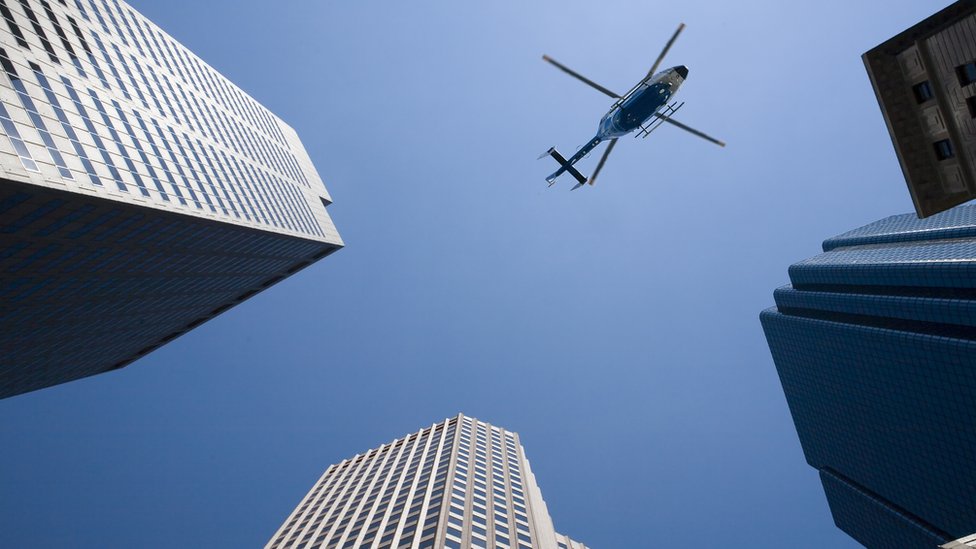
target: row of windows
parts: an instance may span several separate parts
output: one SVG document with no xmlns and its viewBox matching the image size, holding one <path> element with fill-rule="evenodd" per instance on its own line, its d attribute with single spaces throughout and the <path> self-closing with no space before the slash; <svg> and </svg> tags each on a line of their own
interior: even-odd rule
<svg viewBox="0 0 976 549">
<path fill-rule="evenodd" d="M 442 433 L 442 425 L 431 430 L 423 431 L 330 469 L 302 506 L 294 514 L 273 546 L 286 542 L 289 547 L 301 547 L 344 542 L 343 548 L 370 547 L 378 536 L 379 547 L 391 547 L 395 542 L 400 547 L 410 547 L 415 539 L 425 539 L 420 546 L 432 547 L 450 455 L 448 445 L 454 433 L 453 426 Z M 421 527 L 421 515 L 427 493 L 430 492 L 430 502 Z M 441 454 L 437 471 L 432 471 L 438 450 Z M 328 525 L 319 533 L 321 524 Z M 330 493 L 319 499 L 319 494 Z"/>
<path fill-rule="evenodd" d="M 211 146 L 208 151 L 200 140 L 196 140 L 196 148 L 187 133 L 182 134 L 186 149 L 173 128 L 168 126 L 169 140 L 155 119 L 149 118 L 179 175 L 179 183 L 162 155 L 148 126 L 138 111 L 132 110 L 133 115 L 144 135 L 153 157 L 166 179 L 175 198 L 185 206 L 184 190 L 197 208 L 203 208 L 200 199 L 189 182 L 194 181 L 209 210 L 215 213 L 218 206 L 226 216 L 228 211 L 238 218 L 243 214 L 246 219 L 312 234 L 322 234 L 305 200 L 288 183 L 227 155 Z M 170 197 L 131 124 L 117 101 L 111 101 L 115 117 L 110 116 L 95 90 L 89 89 L 88 95 L 128 171 L 143 197 L 151 194 L 112 122 L 117 119 L 128 136 L 161 199 L 168 202 Z M 29 93 L 5 51 L 0 48 L 0 60 L 34 126 L 63 177 L 73 179 Z M 50 83 L 38 65 L 31 63 L 31 68 L 74 151 L 94 185 L 101 186 L 103 181 L 78 137 Z M 67 77 L 62 76 L 61 80 L 107 170 L 120 191 L 129 191 L 119 169 L 108 150 L 78 92 Z M 38 167 L 5 108 L 1 119 L 4 129 L 27 170 L 38 171 Z M 175 145 L 183 162 L 178 159 L 170 143 Z M 228 174 L 244 174 L 232 180 Z M 191 175 L 183 170 L 185 164 Z M 194 168 L 191 157 L 199 168 Z M 204 187 L 205 181 L 210 191 Z"/>
<path fill-rule="evenodd" d="M 144 196 L 156 195 L 166 203 L 172 198 L 185 205 L 187 200 L 184 195 L 188 195 L 196 207 L 203 208 L 201 197 L 211 213 L 219 209 L 226 215 L 243 216 L 249 220 L 254 216 L 254 221 L 307 233 L 323 235 L 303 196 L 291 189 L 289 184 L 272 174 L 267 174 L 246 164 L 238 164 L 236 159 L 220 151 L 224 162 L 211 144 L 209 155 L 200 140 L 196 141 L 202 152 L 197 154 L 188 135 L 183 133 L 191 154 L 201 167 L 199 172 L 188 162 L 191 174 L 197 177 L 195 182 L 200 193 L 199 198 L 193 188 L 179 179 L 186 179 L 186 173 L 177 178 L 165 165 L 165 161 L 138 111 L 133 109 L 132 113 L 141 128 L 148 136 L 147 147 L 143 148 L 120 106 L 113 101 L 113 110 L 106 106 L 99 108 L 98 95 L 91 94 L 97 112 L 111 135 L 117 133 L 110 120 L 115 120 L 134 143 L 135 149 L 131 155 L 116 141 L 118 151 L 108 151 L 103 144 L 96 144 L 103 168 L 107 170 L 120 190 L 127 190 L 123 177 L 135 181 L 138 192 Z M 176 91 L 164 73 L 162 82 L 148 64 L 145 71 L 132 55 L 128 56 L 134 71 L 115 43 L 108 43 L 118 62 L 118 68 L 106 46 L 96 33 L 91 33 L 91 39 L 107 64 L 115 84 L 126 98 L 132 100 L 131 88 L 146 109 L 150 108 L 143 90 L 147 90 L 160 115 L 181 120 L 173 105 L 183 113 L 183 118 L 189 127 L 209 134 L 213 140 L 222 143 L 238 152 L 245 149 L 254 159 L 262 159 L 266 166 L 273 167 L 279 173 L 288 173 L 291 178 L 308 184 L 292 153 L 283 154 L 279 147 L 271 147 L 259 136 L 256 142 L 250 132 L 238 132 L 238 125 L 227 120 L 219 109 L 211 110 L 205 101 L 199 102 L 192 94 L 188 96 L 179 88 L 182 101 L 170 101 L 170 97 L 176 97 Z M 87 57 L 91 67 L 86 71 L 65 31 L 47 0 L 40 0 L 41 6 L 81 77 L 86 78 L 92 72 L 104 88 L 112 89 L 77 21 L 69 15 L 65 17 Z M 48 85 L 43 87 L 61 126 L 70 144 L 93 184 L 100 186 L 102 182 L 96 171 L 97 162 L 93 163 L 81 144 L 51 89 Z M 61 175 L 71 179 L 71 173 L 53 142 L 36 109 L 25 107 Z M 3 126 L 26 169 L 38 172 L 38 167 L 31 156 L 28 148 L 16 130 L 9 114 L 3 117 Z M 55 63 L 59 63 L 56 53 L 28 0 L 18 0 L 27 17 L 35 27 L 35 33 L 42 42 Z M 237 193 L 237 186 L 230 184 L 229 191 L 235 195 L 233 199 L 228 195 L 228 189 L 223 187 L 222 181 L 231 181 L 225 176 L 236 168 L 243 176 L 243 180 L 253 176 L 256 189 L 242 188 L 243 197 Z M 5 0 L 0 0 L 0 11 L 22 47 L 30 48 Z M 149 175 L 148 179 L 156 193 L 150 193 L 150 188 L 139 172 L 133 169 L 135 155 L 143 160 Z M 284 202 L 288 204 L 281 210 L 254 208 L 253 204 Z M 151 148 L 158 164 L 163 164 L 158 175 L 152 164 L 147 161 Z M 142 54 L 153 49 L 143 50 L 133 33 L 133 42 Z M 176 171 L 182 171 L 182 166 L 174 160 Z M 129 167 L 129 174 L 120 168 L 121 164 Z M 167 104 L 168 112 L 163 109 L 160 99 Z M 210 122 L 201 122 L 205 112 Z M 210 188 L 210 192 L 201 188 L 205 182 Z M 117 154 L 120 161 L 118 165 L 112 159 Z M 155 86 L 150 83 L 147 73 L 152 76 Z M 161 136 L 160 140 L 167 146 L 167 139 Z M 146 24 L 149 35 L 153 35 L 152 29 Z M 85 126 L 94 121 L 88 116 Z M 161 176 L 170 184 L 168 190 Z M 219 77 L 214 81 L 226 85 Z M 194 58 L 187 56 L 188 61 L 197 62 Z M 211 92 L 206 92 L 210 97 L 218 97 Z M 210 169 L 209 173 L 203 167 L 204 163 Z M 137 22 L 130 9 L 129 15 Z M 174 47 L 173 52 L 182 51 Z M 140 34 L 146 34 L 140 27 Z M 119 72 L 119 66 L 125 75 Z M 25 91 L 24 97 L 30 97 Z M 216 187 L 221 186 L 221 193 Z M 211 180 L 210 173 L 215 174 Z M 181 147 L 177 138 L 176 144 Z M 130 85 L 126 86 L 126 78 Z"/>
<path fill-rule="evenodd" d="M 960 86 L 964 87 L 976 82 L 976 60 L 956 67 L 955 72 Z M 930 80 L 925 80 L 912 86 L 912 90 L 917 103 L 922 104 L 932 100 L 936 97 Z"/>
<path fill-rule="evenodd" d="M 148 218 L 142 214 L 125 214 L 116 208 L 105 208 L 97 214 L 87 215 L 93 211 L 93 205 L 87 204 L 65 209 L 60 200 L 29 201 L 32 195 L 24 192 L 15 192 L 0 199 L 0 214 L 18 208 L 19 214 L 7 214 L 13 220 L 0 227 L 0 232 L 8 234 L 23 233 L 23 237 L 56 235 L 59 239 L 75 240 L 81 238 L 109 245 L 123 244 L 134 248 L 158 250 L 179 248 L 182 254 L 196 254 L 177 257 L 171 253 L 166 253 L 165 264 L 171 266 L 171 271 L 190 272 L 194 269 L 208 269 L 212 261 L 230 254 L 241 258 L 222 263 L 232 269 L 219 269 L 215 271 L 246 271 L 237 267 L 240 260 L 268 260 L 275 263 L 260 264 L 260 268 L 270 272 L 282 271 L 284 266 L 308 257 L 318 249 L 316 245 L 266 234 L 257 235 L 232 228 L 205 226 L 176 219 Z M 0 247 L 0 258 L 10 258 L 16 252 Z M 155 272 L 168 272 L 157 267 L 152 267 Z"/>
<path fill-rule="evenodd" d="M 117 0 L 111 0 L 115 8 L 114 12 L 105 0 L 102 1 L 103 8 L 115 30 L 115 34 L 126 47 L 131 43 L 144 58 L 148 50 L 153 61 L 160 66 L 165 66 L 168 71 L 208 96 L 212 100 L 221 102 L 225 108 L 250 122 L 252 126 L 260 128 L 283 144 L 286 142 L 277 125 L 266 110 L 235 88 L 229 86 L 212 70 L 173 41 L 161 31 L 156 29 L 130 9 L 123 10 Z M 113 34 L 94 0 L 88 0 L 89 5 L 104 33 L 109 36 Z M 83 18 L 87 21 L 91 20 L 81 0 L 75 0 L 75 4 Z M 126 28 L 127 34 L 123 32 L 118 23 L 119 19 Z M 138 31 L 139 39 L 133 29 Z"/>
<path fill-rule="evenodd" d="M 441 435 L 440 431 L 446 424 L 418 433 L 331 467 L 282 529 L 271 547 L 340 547 L 344 549 L 373 547 L 406 549 L 418 541 L 421 548 L 434 547 L 440 506 L 443 498 L 455 426 L 452 422 Z M 532 549 L 532 540 L 519 471 L 517 446 L 512 434 L 479 424 L 474 428 L 467 422 L 460 427 L 455 473 L 447 520 L 447 536 L 441 543 L 447 547 L 460 547 L 467 528 L 470 547 Z M 474 507 L 466 515 L 463 501 L 465 487 L 470 487 L 473 502 L 485 504 L 483 508 Z M 472 481 L 468 481 L 468 462 L 473 444 L 475 452 Z M 495 513 L 487 514 L 487 497 L 490 492 Z M 421 510 L 428 492 L 431 502 L 426 513 Z M 436 472 L 434 466 L 437 448 L 441 450 Z M 487 468 L 489 457 L 492 465 L 491 474 Z M 510 493 L 511 509 L 505 493 Z"/>
<path fill-rule="evenodd" d="M 128 55 L 128 61 L 116 44 L 110 43 L 117 61 L 145 109 L 150 108 L 142 89 L 144 85 L 162 116 L 167 116 L 157 96 L 162 97 L 168 108 L 169 114 L 178 122 L 182 119 L 173 108 L 174 103 L 188 126 L 203 133 L 208 133 L 213 139 L 238 152 L 245 150 L 253 158 L 262 160 L 264 164 L 308 186 L 308 182 L 292 154 L 268 143 L 262 135 L 255 142 L 250 132 L 238 132 L 239 125 L 228 120 L 220 110 L 211 111 L 207 102 L 198 102 L 193 94 L 187 96 L 181 87 L 173 86 L 165 73 L 160 78 L 148 64 L 145 72 L 134 56 Z M 127 100 L 132 100 L 129 90 L 112 56 L 97 33 L 92 31 L 90 35 L 108 67 L 117 86 Z M 45 0 L 41 0 L 49 17 L 81 77 L 87 78 L 87 74 L 53 11 Z M 67 16 L 72 28 L 86 52 L 89 61 L 103 87 L 112 89 L 75 20 Z M 42 27 L 37 22 L 35 32 L 48 51 L 52 61 L 59 64 L 58 59 Z M 19 0 L 31 21 L 36 23 L 37 19 L 26 0 Z M 129 66 L 130 62 L 141 76 L 138 82 Z M 152 85 L 146 77 L 147 70 L 157 85 Z M 16 25 L 11 16 L 8 24 Z M 177 100 L 177 90 L 181 98 Z"/>
<path fill-rule="evenodd" d="M 450 517 L 457 519 L 453 528 L 448 528 L 447 544 L 461 544 L 466 524 L 469 531 L 470 545 L 476 547 L 497 547 L 503 549 L 511 547 L 531 548 L 532 541 L 519 468 L 517 448 L 513 434 L 505 432 L 503 447 L 502 429 L 465 418 L 461 428 L 457 464 L 449 509 Z M 470 506 L 465 514 L 467 498 L 470 498 Z M 471 456 L 472 443 L 474 448 L 473 462 Z M 462 520 L 467 515 L 468 521 Z"/>
<path fill-rule="evenodd" d="M 976 60 L 956 67 L 955 72 L 960 86 L 967 86 L 976 82 Z M 930 81 L 926 80 L 913 86 L 912 91 L 917 103 L 923 104 L 935 99 L 935 94 Z M 937 160 L 942 161 L 956 157 L 952 141 L 948 139 L 943 139 L 933 143 L 933 149 Z M 971 118 L 976 119 L 976 95 L 966 98 L 966 105 Z"/>
<path fill-rule="evenodd" d="M 265 109 L 236 89 L 228 87 L 221 77 L 214 79 L 213 71 L 204 69 L 195 58 L 187 54 L 185 49 L 179 47 L 160 32 L 158 42 L 166 47 L 158 51 L 164 54 L 162 58 L 166 63 L 168 70 L 214 101 L 220 100 L 228 111 L 236 113 L 241 119 L 249 122 L 252 127 L 263 129 L 265 135 L 270 135 L 283 145 L 287 144 L 277 125 Z M 294 157 L 289 153 L 282 157 L 277 148 L 275 161 L 286 161 L 290 164 L 287 168 L 295 179 L 307 183 L 304 174 L 294 161 Z M 113 0 L 124 23 L 128 28 L 132 40 L 141 54 L 145 57 L 143 50 L 116 0 Z M 145 33 L 133 13 L 129 10 L 133 25 L 137 26 L 143 36 L 147 33 L 151 36 L 156 35 L 147 24 Z M 167 53 L 173 61 L 172 66 L 166 61 Z M 118 36 L 126 43 L 124 34 L 119 31 Z M 214 91 L 223 89 L 223 95 Z M 153 47 L 147 50 L 154 54 Z"/>
</svg>

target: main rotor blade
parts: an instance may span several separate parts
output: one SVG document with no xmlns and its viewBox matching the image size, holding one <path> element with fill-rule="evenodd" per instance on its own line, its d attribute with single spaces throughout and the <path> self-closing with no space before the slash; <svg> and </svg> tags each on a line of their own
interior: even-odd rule
<svg viewBox="0 0 976 549">
<path fill-rule="evenodd" d="M 552 64 L 561 70 L 585 83 L 603 93 L 613 98 L 617 99 L 621 97 L 617 94 L 574 71 L 551 58 L 547 55 L 543 55 L 543 60 L 544 60 Z"/>
<path fill-rule="evenodd" d="M 681 23 L 660 54 L 645 77 L 653 75 L 656 71 L 664 58 L 681 32 L 685 28 L 685 24 Z"/>
<path fill-rule="evenodd" d="M 618 139 L 613 137 L 610 141 L 597 166 L 593 173 L 589 179 L 589 184 L 593 185 L 598 175 L 602 169 L 610 153 L 614 147 Z"/>
<path fill-rule="evenodd" d="M 690 133 L 722 147 L 726 146 L 725 142 L 710 136 L 700 131 L 690 127 L 671 118 L 666 117 L 654 112 L 654 116 Z"/>
</svg>

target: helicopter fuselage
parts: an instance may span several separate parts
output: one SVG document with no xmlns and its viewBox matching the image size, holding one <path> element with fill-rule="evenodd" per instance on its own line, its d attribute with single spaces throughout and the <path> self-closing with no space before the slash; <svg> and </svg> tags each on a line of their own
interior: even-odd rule
<svg viewBox="0 0 976 549">
<path fill-rule="evenodd" d="M 634 131 L 643 125 L 667 104 L 685 79 L 673 68 L 644 79 L 613 105 L 609 112 L 602 118 L 598 128 L 597 136 L 601 141 L 624 136 Z"/>
</svg>

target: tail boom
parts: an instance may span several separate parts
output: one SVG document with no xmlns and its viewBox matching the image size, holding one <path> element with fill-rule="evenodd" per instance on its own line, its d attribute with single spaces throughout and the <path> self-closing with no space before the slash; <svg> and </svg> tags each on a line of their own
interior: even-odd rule
<svg viewBox="0 0 976 549">
<path fill-rule="evenodd" d="M 560 175 L 567 172 L 571 174 L 579 183 L 574 189 L 579 187 L 587 182 L 587 178 L 574 167 L 577 162 L 584 157 L 595 147 L 602 141 L 599 137 L 595 137 L 574 154 L 571 158 L 567 159 L 560 154 L 554 147 L 550 148 L 546 153 L 554 159 L 560 164 L 560 168 L 546 178 L 547 181 L 551 187 Z"/>
<path fill-rule="evenodd" d="M 557 178 L 564 173 L 568 172 L 581 184 L 585 183 L 587 179 L 564 157 L 553 147 L 547 151 L 547 154 L 551 156 L 560 164 L 560 168 L 549 176 L 546 179 L 550 186 L 554 184 Z"/>
</svg>

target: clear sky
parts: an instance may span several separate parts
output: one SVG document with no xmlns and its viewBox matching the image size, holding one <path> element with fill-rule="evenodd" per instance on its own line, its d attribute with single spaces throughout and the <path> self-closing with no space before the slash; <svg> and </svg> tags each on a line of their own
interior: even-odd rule
<svg viewBox="0 0 976 549">
<path fill-rule="evenodd" d="M 348 247 L 120 371 L 0 401 L 0 547 L 255 547 L 265 543 L 328 465 L 461 412 L 519 432 L 557 528 L 596 549 L 678 547 L 703 539 L 734 548 L 844 549 L 858 546 L 833 526 L 816 471 L 806 465 L 758 319 L 793 262 L 816 254 L 823 239 L 882 217 L 913 209 L 860 54 L 948 4 L 946 0 L 826 1 L 377 2 L 229 0 L 133 0 L 131 4 L 297 129 L 336 202 L 329 209 Z M 687 101 L 677 118 L 729 142 L 725 150 L 665 126 L 645 140 L 622 138 L 596 186 L 569 193 L 569 176 L 549 190 L 543 180 L 555 163 L 535 157 L 554 144 L 567 155 L 591 137 L 611 101 L 539 60 L 544 52 L 614 90 L 625 91 L 641 77 L 681 21 L 689 24 L 664 65 L 686 64 L 691 73 L 676 98 Z M 603 148 L 579 166 L 590 172 Z"/>
</svg>

